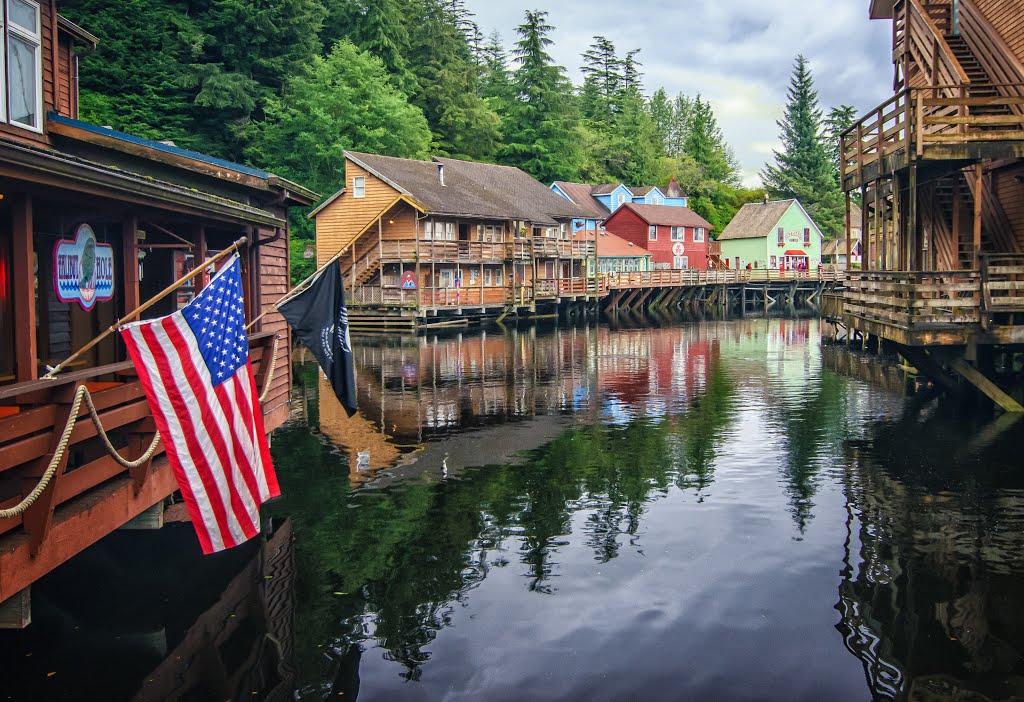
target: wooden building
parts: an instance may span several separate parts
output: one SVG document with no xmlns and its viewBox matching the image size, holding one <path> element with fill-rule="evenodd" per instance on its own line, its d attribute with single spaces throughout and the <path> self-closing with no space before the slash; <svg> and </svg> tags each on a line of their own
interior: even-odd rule
<svg viewBox="0 0 1024 702">
<path fill-rule="evenodd" d="M 857 332 L 897 343 L 912 363 L 938 380 L 952 382 L 950 373 L 970 379 L 1005 407 L 1020 407 L 986 379 L 996 353 L 1017 350 L 1024 341 L 1024 135 L 1024 5 L 1018 0 L 871 0 L 870 18 L 892 22 L 895 94 L 855 124 L 842 138 L 842 189 L 847 193 L 848 219 L 852 219 L 850 195 L 859 190 L 862 199 L 863 271 L 849 275 L 840 318 Z"/>
<path fill-rule="evenodd" d="M 621 238 L 652 253 L 652 268 L 659 270 L 707 270 L 710 266 L 710 253 L 709 242 L 713 226 L 687 207 L 670 205 L 654 205 L 627 203 L 615 211 L 605 222 L 606 229 Z"/>
<path fill-rule="evenodd" d="M 84 383 L 92 393 L 100 417 L 116 448 L 130 460 L 142 454 L 156 431 L 139 381 L 118 336 L 113 334 L 53 380 L 40 380 L 47 367 L 56 365 L 209 255 L 246 236 L 249 244 L 242 249 L 247 319 L 269 310 L 288 287 L 288 206 L 312 204 L 317 195 L 266 172 L 78 121 L 76 46 L 93 46 L 96 38 L 58 15 L 56 0 L 17 0 L 9 4 L 6 33 L 0 35 L 19 51 L 23 72 L 7 71 L 7 100 L 0 114 L 0 334 L 0 509 L 15 506 L 36 487 L 54 452 L 77 386 Z M 55 477 L 24 515 L 0 520 L 0 609 L 10 613 L 28 602 L 28 587 L 34 580 L 175 492 L 178 486 L 161 454 L 149 464 L 130 471 L 115 462 L 103 447 L 84 411 Z M 290 380 L 288 329 L 281 316 L 271 312 L 255 328 L 249 343 L 262 390 L 275 335 L 283 335 L 274 382 L 264 403 L 268 432 L 287 418 Z M 189 301 L 203 284 L 202 275 L 195 286 L 183 289 L 150 310 L 148 316 L 167 314 Z M 0 625 L 24 625 L 23 611 L 2 619 Z"/>
<path fill-rule="evenodd" d="M 318 261 L 322 264 L 344 250 L 341 260 L 353 323 L 400 319 L 426 321 L 500 314 L 505 310 L 534 311 L 538 305 L 557 306 L 561 301 L 582 299 L 594 294 L 593 282 L 587 279 L 587 261 L 594 257 L 594 241 L 571 235 L 569 221 L 582 215 L 578 208 L 517 168 L 440 158 L 423 161 L 345 152 L 345 186 L 309 214 L 316 220 Z"/>
<path fill-rule="evenodd" d="M 744 204 L 717 238 L 721 246 L 721 255 L 727 266 L 735 270 L 744 269 L 748 264 L 753 268 L 793 271 L 817 270 L 822 254 L 822 235 L 816 224 L 796 199 L 770 201 L 766 198 L 763 203 Z"/>
</svg>

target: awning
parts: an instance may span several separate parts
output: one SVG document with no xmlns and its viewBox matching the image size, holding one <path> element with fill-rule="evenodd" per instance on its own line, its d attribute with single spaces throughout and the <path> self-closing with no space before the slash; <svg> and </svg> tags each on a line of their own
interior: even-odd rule
<svg viewBox="0 0 1024 702">
<path fill-rule="evenodd" d="M 804 251 L 800 250 L 788 250 L 783 254 L 786 256 L 802 256 L 806 257 L 808 255 Z"/>
</svg>

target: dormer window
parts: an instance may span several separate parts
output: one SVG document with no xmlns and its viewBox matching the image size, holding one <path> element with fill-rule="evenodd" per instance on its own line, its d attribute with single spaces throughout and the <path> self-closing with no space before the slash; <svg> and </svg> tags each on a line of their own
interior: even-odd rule
<svg viewBox="0 0 1024 702">
<path fill-rule="evenodd" d="M 41 21 L 39 4 L 33 0 L 6 0 L 7 13 L 3 19 L 3 36 L 6 46 L 3 56 L 3 70 L 5 74 L 7 90 L 3 98 L 3 116 L 9 123 L 36 131 L 42 131 L 42 111 Z"/>
</svg>

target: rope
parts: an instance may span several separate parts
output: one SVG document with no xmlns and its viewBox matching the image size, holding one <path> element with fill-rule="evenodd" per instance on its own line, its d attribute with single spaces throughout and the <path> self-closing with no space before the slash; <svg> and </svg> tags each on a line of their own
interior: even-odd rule
<svg viewBox="0 0 1024 702">
<path fill-rule="evenodd" d="M 153 458 L 159 446 L 161 438 L 159 432 L 155 432 L 150 445 L 140 457 L 134 460 L 128 460 L 121 455 L 111 441 L 102 423 L 90 393 L 85 385 L 79 385 L 76 391 L 68 418 L 55 451 L 40 481 L 30 493 L 16 505 L 10 508 L 0 510 L 0 520 L 20 516 L 36 502 L 51 482 L 66 452 L 84 402 L 90 418 L 109 455 L 121 466 L 130 470 L 140 467 Z M 264 389 L 259 398 L 260 403 L 264 402 L 269 394 L 277 365 L 280 336 L 275 336 L 270 367 L 264 385 Z"/>
<path fill-rule="evenodd" d="M 107 450 L 117 463 L 128 469 L 137 468 L 153 457 L 160 440 L 159 432 L 155 434 L 150 446 L 140 459 L 129 461 L 121 456 L 113 446 L 101 422 L 88 390 L 84 385 L 80 385 L 76 392 L 67 421 L 56 448 L 47 468 L 36 487 L 14 507 L 0 510 L 0 520 L 20 516 L 36 502 L 46 489 L 56 473 L 58 467 L 62 461 L 70 441 L 72 433 L 77 423 L 83 401 L 85 403 L 98 434 L 102 438 Z"/>
<path fill-rule="evenodd" d="M 275 336 L 270 367 L 264 384 L 264 388 L 259 397 L 259 401 L 262 405 L 269 395 L 277 364 L 280 338 L 280 335 Z"/>
</svg>

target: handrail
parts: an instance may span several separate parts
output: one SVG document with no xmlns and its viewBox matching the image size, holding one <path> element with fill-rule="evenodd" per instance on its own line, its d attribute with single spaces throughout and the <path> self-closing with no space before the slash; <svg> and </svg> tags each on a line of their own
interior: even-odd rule
<svg viewBox="0 0 1024 702">
<path fill-rule="evenodd" d="M 944 36 L 936 26 L 934 22 L 918 0 L 910 0 L 911 5 L 917 12 L 917 16 L 924 24 L 930 36 L 932 43 L 932 52 L 930 58 L 932 64 L 937 63 L 941 58 L 941 64 L 958 80 L 957 86 L 970 84 L 970 80 L 946 41 Z M 931 77 L 933 86 L 938 83 L 937 77 L 939 73 L 937 65 L 923 64 L 922 68 L 927 70 Z M 909 33 L 904 36 L 913 40 L 914 35 Z"/>
</svg>

